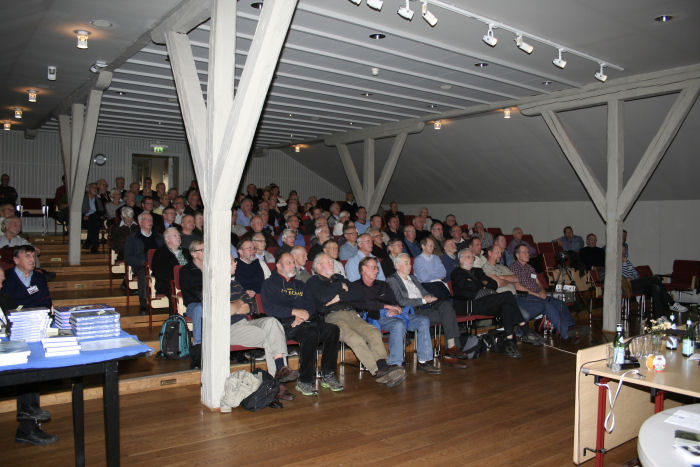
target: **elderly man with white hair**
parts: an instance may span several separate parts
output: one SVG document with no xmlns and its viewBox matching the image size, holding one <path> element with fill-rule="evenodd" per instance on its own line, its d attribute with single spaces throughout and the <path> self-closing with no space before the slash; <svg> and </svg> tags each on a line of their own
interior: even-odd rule
<svg viewBox="0 0 700 467">
<path fill-rule="evenodd" d="M 448 300 L 440 300 L 425 289 L 417 278 L 411 274 L 411 260 L 409 254 L 401 253 L 393 260 L 396 271 L 393 275 L 387 278 L 387 283 L 391 288 L 398 304 L 403 307 L 412 307 L 415 313 L 427 317 L 432 325 L 442 325 L 445 335 L 447 349 L 443 361 L 447 364 L 457 368 L 467 368 L 457 360 L 467 356 L 458 348 L 460 332 L 456 317 L 456 312 Z"/>
<path fill-rule="evenodd" d="M 123 206 L 121 213 L 121 219 L 117 224 L 116 220 L 110 231 L 110 236 L 109 243 L 110 249 L 114 250 L 117 254 L 117 260 L 119 261 L 123 260 L 124 248 L 127 239 L 129 235 L 138 231 L 139 227 L 134 218 L 134 211 L 131 207 Z"/>
<path fill-rule="evenodd" d="M 305 248 L 300 246 L 296 246 L 292 249 L 291 254 L 294 259 L 296 273 L 294 277 L 304 283 L 305 283 L 311 278 L 311 274 L 307 270 L 305 266 L 308 258 L 307 253 Z"/>
<path fill-rule="evenodd" d="M 377 383 L 385 384 L 390 387 L 396 386 L 405 380 L 407 372 L 400 366 L 389 366 L 387 359 L 387 353 L 379 330 L 361 318 L 350 302 L 361 298 L 358 289 L 351 287 L 350 283 L 343 277 L 334 273 L 334 259 L 324 253 L 319 253 L 312 264 L 315 275 L 305 284 L 304 295 L 312 300 L 317 315 L 323 316 L 327 323 L 335 324 L 340 330 L 339 340 L 349 346 L 356 355 L 358 359 L 376 379 Z"/>
<path fill-rule="evenodd" d="M 337 237 L 343 235 L 343 231 L 345 223 L 350 219 L 350 213 L 347 211 L 341 211 L 338 216 L 338 221 L 333 227 L 333 235 Z"/>
<path fill-rule="evenodd" d="M 181 237 L 179 231 L 174 227 L 168 227 L 163 234 L 163 238 L 165 245 L 155 251 L 151 265 L 151 270 L 155 278 L 155 287 L 156 293 L 165 295 L 170 298 L 171 289 L 170 284 L 174 277 L 174 267 L 178 265 L 184 266 L 191 258 L 188 250 L 181 249 Z"/>
<path fill-rule="evenodd" d="M 309 260 L 313 261 L 316 255 L 322 252 L 324 243 L 331 238 L 330 231 L 327 225 L 323 225 L 316 228 L 314 232 L 315 234 L 315 238 L 313 242 L 311 247 L 308 252 L 308 256 Z"/>
</svg>

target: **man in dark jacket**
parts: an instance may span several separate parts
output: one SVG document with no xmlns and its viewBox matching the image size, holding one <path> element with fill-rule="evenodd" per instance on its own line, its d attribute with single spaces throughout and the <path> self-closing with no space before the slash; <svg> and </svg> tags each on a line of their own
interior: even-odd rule
<svg viewBox="0 0 700 467">
<path fill-rule="evenodd" d="M 87 229 L 87 239 L 83 246 L 84 248 L 89 249 L 91 253 L 98 253 L 99 241 L 99 231 L 101 226 L 105 211 L 103 203 L 98 194 L 98 189 L 96 183 L 89 183 L 86 195 L 83 200 L 82 211 L 82 226 Z"/>
<path fill-rule="evenodd" d="M 6 312 L 15 309 L 20 304 L 26 307 L 51 307 L 51 301 L 48 289 L 42 273 L 34 271 L 35 259 L 35 251 L 31 245 L 15 246 L 15 268 L 7 270 L 7 279 L 4 270 L 0 267 L 0 308 Z M 58 438 L 41 430 L 39 423 L 50 420 L 50 413 L 40 408 L 38 385 L 34 384 L 25 384 L 17 387 L 17 417 L 19 424 L 15 438 L 16 442 L 38 445 L 46 445 L 54 443 Z"/>
<path fill-rule="evenodd" d="M 147 254 L 148 250 L 161 248 L 164 244 L 161 234 L 152 231 L 152 227 L 153 223 L 151 214 L 147 212 L 142 212 L 138 217 L 139 231 L 130 235 L 127 239 L 124 250 L 124 257 L 125 261 L 132 269 L 133 273 L 137 275 L 138 281 L 138 289 L 140 305 L 140 315 L 148 314 L 147 287 L 145 275 L 145 267 L 147 260 Z"/>
<path fill-rule="evenodd" d="M 376 379 L 377 382 L 393 387 L 403 382 L 406 376 L 405 370 L 399 366 L 392 367 L 388 366 L 386 349 L 382 340 L 381 334 L 377 328 L 363 320 L 349 302 L 360 299 L 359 289 L 351 287 L 349 281 L 339 274 L 333 274 L 334 266 L 334 260 L 324 253 L 319 253 L 314 260 L 313 267 L 315 274 L 305 283 L 304 296 L 310 298 L 315 313 L 324 316 L 327 323 L 335 324 L 340 330 L 340 340 L 348 345 L 355 353 L 358 359 Z"/>
<path fill-rule="evenodd" d="M 360 290 L 362 298 L 351 303 L 357 311 L 366 311 L 368 319 L 377 321 L 382 330 L 389 332 L 389 364 L 403 366 L 404 356 L 404 339 L 406 330 L 416 331 L 416 345 L 419 363 L 417 369 L 432 374 L 441 374 L 441 369 L 433 365 L 433 350 L 429 328 L 431 323 L 427 317 L 410 313 L 408 309 L 403 309 L 399 306 L 391 289 L 386 282 L 377 279 L 379 269 L 376 258 L 367 256 L 359 262 L 360 279 L 353 282 L 352 286 Z"/>
<path fill-rule="evenodd" d="M 188 264 L 190 259 L 189 251 L 180 249 L 180 234 L 176 227 L 169 227 L 163 234 L 164 246 L 157 249 L 154 254 L 151 265 L 151 271 L 155 279 L 155 289 L 157 294 L 163 294 L 170 297 L 171 288 L 170 284 L 173 279 L 173 270 L 175 266 Z"/>
<path fill-rule="evenodd" d="M 325 323 L 323 319 L 315 313 L 315 308 L 312 300 L 304 295 L 304 283 L 293 278 L 296 273 L 294 260 L 290 254 L 284 253 L 277 258 L 276 269 L 268 279 L 263 282 L 262 291 L 262 300 L 265 313 L 278 319 L 283 326 L 287 339 L 296 340 L 300 345 L 300 355 L 299 362 L 300 372 L 296 387 L 297 391 L 307 396 L 318 395 L 315 385 L 316 354 L 319 342 L 323 342 L 321 367 L 322 373 L 321 386 L 336 391 L 342 391 L 344 388 L 336 378 L 336 372 L 338 353 L 339 329 L 336 325 Z"/>
</svg>

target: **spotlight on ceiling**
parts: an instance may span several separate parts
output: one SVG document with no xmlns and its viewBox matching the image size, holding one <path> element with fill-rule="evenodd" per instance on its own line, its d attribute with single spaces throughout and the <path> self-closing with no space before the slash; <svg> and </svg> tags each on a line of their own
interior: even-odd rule
<svg viewBox="0 0 700 467">
<path fill-rule="evenodd" d="M 561 49 L 558 49 L 558 57 L 552 60 L 553 64 L 557 67 L 562 69 L 566 68 L 567 61 L 562 59 L 562 54 L 564 50 L 564 49 L 559 48 Z"/>
<path fill-rule="evenodd" d="M 489 24 L 488 30 L 486 35 L 484 35 L 482 39 L 485 43 L 491 47 L 495 47 L 497 45 L 498 39 L 494 36 L 493 29 L 493 24 Z"/>
<path fill-rule="evenodd" d="M 294 152 L 296 153 L 300 153 L 301 149 L 300 145 L 295 145 L 294 148 Z"/>
<path fill-rule="evenodd" d="M 361 2 L 361 0 L 348 0 L 352 3 L 356 5 L 359 5 Z"/>
<path fill-rule="evenodd" d="M 595 73 L 594 77 L 598 80 L 603 83 L 607 80 L 608 76 L 604 73 L 604 69 L 605 65 L 606 64 L 600 63 L 600 69 L 599 71 Z"/>
<path fill-rule="evenodd" d="M 422 16 L 425 21 L 432 27 L 433 27 L 437 24 L 438 20 L 436 16 L 431 12 L 428 9 L 428 4 L 427 0 L 423 0 L 422 9 Z"/>
<path fill-rule="evenodd" d="M 367 0 L 367 6 L 378 11 L 380 11 L 383 5 L 383 0 Z"/>
<path fill-rule="evenodd" d="M 409 0 L 405 0 L 405 6 L 400 7 L 397 11 L 398 15 L 407 20 L 411 21 L 414 14 L 414 11 L 410 9 L 409 4 Z"/>
<path fill-rule="evenodd" d="M 535 47 L 525 42 L 522 37 L 522 34 L 517 34 L 515 41 L 517 47 L 524 52 L 528 54 L 532 53 Z"/>
<path fill-rule="evenodd" d="M 75 32 L 77 40 L 76 47 L 80 49 L 87 49 L 88 47 L 88 37 L 91 33 L 89 31 L 81 30 L 76 30 L 73 32 Z"/>
<path fill-rule="evenodd" d="M 37 102 L 37 99 L 38 91 L 34 89 L 31 89 L 27 91 L 28 93 L 28 102 L 35 103 Z"/>
<path fill-rule="evenodd" d="M 22 119 L 23 112 L 21 108 L 15 108 L 14 111 L 14 118 L 17 119 Z"/>
<path fill-rule="evenodd" d="M 505 108 L 504 111 L 504 119 L 510 119 L 511 117 L 511 109 L 509 108 Z"/>
<path fill-rule="evenodd" d="M 10 131 L 11 129 L 11 123 L 9 122 L 4 122 L 3 126 L 5 131 Z"/>
<path fill-rule="evenodd" d="M 435 130 L 440 130 L 442 126 L 442 122 L 439 120 L 437 120 L 433 122 L 433 126 Z"/>
</svg>

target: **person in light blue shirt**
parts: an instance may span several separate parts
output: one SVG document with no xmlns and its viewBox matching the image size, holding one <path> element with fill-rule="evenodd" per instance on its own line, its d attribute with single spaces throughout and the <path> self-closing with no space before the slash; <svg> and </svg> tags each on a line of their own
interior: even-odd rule
<svg viewBox="0 0 700 467">
<path fill-rule="evenodd" d="M 357 209 L 355 224 L 356 230 L 357 228 L 358 235 L 362 235 L 368 230 L 370 226 L 370 222 L 367 216 L 367 212 L 365 207 L 361 206 Z"/>
<path fill-rule="evenodd" d="M 341 245 L 339 253 L 339 259 L 347 261 L 348 260 L 357 254 L 358 250 L 357 241 L 358 237 L 358 233 L 355 226 L 346 226 L 343 231 L 343 235 L 346 241 Z"/>
<path fill-rule="evenodd" d="M 435 246 L 435 242 L 432 237 L 425 237 L 421 242 L 422 253 L 415 259 L 413 267 L 414 269 L 414 274 L 428 292 L 442 300 L 450 300 L 450 295 L 449 290 L 444 282 L 446 277 L 446 269 L 440 257 L 434 254 Z"/>
<path fill-rule="evenodd" d="M 563 230 L 564 235 L 561 237 L 555 240 L 562 248 L 565 251 L 570 251 L 577 252 L 584 247 L 584 242 L 582 237 L 575 235 L 571 226 L 566 226 Z"/>
<path fill-rule="evenodd" d="M 359 264 L 361 260 L 367 256 L 374 257 L 371 253 L 373 245 L 372 239 L 369 234 L 364 234 L 359 237 L 357 243 L 358 247 L 358 251 L 356 255 L 351 258 L 346 262 L 345 269 L 347 279 L 352 282 L 360 279 L 361 275 L 360 276 Z M 387 280 L 381 268 L 379 268 L 377 279 L 383 281 Z"/>
</svg>

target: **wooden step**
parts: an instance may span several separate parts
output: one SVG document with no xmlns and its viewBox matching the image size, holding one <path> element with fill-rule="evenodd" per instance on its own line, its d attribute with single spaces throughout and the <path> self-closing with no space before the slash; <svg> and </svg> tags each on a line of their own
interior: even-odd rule
<svg viewBox="0 0 700 467">
<path fill-rule="evenodd" d="M 81 254 L 80 261 L 81 265 L 103 265 L 107 268 L 109 259 L 106 253 L 105 254 L 99 253 L 101 254 Z M 68 264 L 68 254 L 44 254 L 43 251 L 40 257 L 40 262 L 42 267 L 49 267 L 49 265 L 58 264 Z"/>
<path fill-rule="evenodd" d="M 109 273 L 109 267 L 106 263 L 103 265 L 70 265 L 66 263 L 56 264 L 50 264 L 44 265 L 42 262 L 42 268 L 43 268 L 56 273 L 57 275 L 62 274 L 93 273 Z"/>
</svg>

